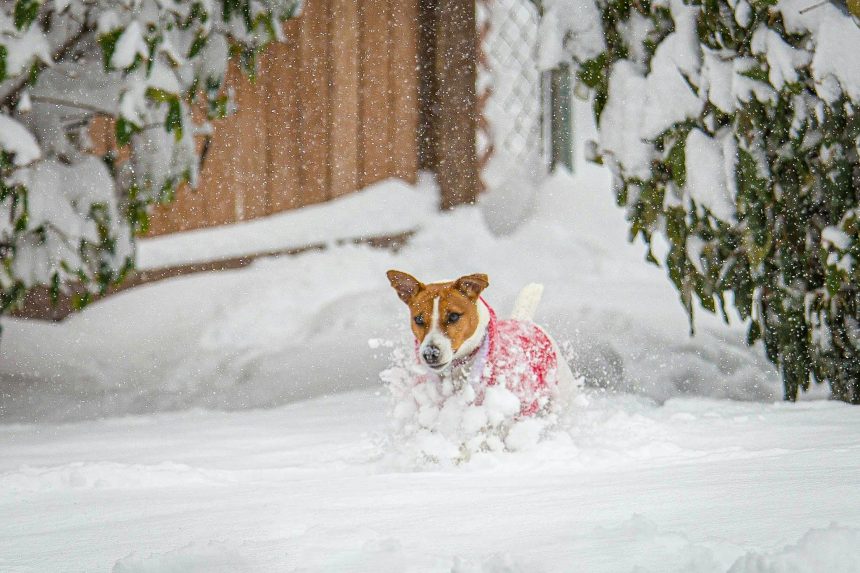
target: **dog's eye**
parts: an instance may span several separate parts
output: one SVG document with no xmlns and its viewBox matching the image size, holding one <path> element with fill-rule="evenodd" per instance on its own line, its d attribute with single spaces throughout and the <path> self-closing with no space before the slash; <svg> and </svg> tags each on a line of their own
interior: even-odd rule
<svg viewBox="0 0 860 573">
<path fill-rule="evenodd" d="M 461 313 L 450 312 L 447 317 L 447 321 L 449 324 L 453 324 L 457 322 L 461 317 Z"/>
<path fill-rule="evenodd" d="M 422 327 L 425 326 L 425 321 L 423 315 L 418 315 L 414 317 L 414 320 L 415 324 Z"/>
</svg>

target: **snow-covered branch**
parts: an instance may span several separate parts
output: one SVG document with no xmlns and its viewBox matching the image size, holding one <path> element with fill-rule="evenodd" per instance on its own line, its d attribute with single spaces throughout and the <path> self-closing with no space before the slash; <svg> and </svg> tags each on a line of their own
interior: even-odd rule
<svg viewBox="0 0 860 573">
<path fill-rule="evenodd" d="M 208 130 L 191 120 L 190 106 L 204 106 L 213 118 L 230 109 L 222 86 L 230 57 L 241 53 L 244 65 L 253 67 L 255 54 L 269 41 L 282 40 L 281 22 L 298 12 L 300 0 L 228 0 L 208 2 L 193 0 L 70 0 L 44 3 L 33 0 L 0 2 L 0 245 L 0 313 L 12 307 L 29 287 L 40 284 L 59 289 L 69 281 L 83 281 L 86 287 L 99 290 L 120 277 L 133 262 L 134 233 L 146 228 L 147 206 L 170 197 L 174 188 L 185 180 L 195 185 L 200 158 L 193 137 Z M 95 157 L 89 135 L 90 120 L 105 116 L 114 127 L 116 146 L 130 148 L 121 162 L 114 155 Z"/>
<path fill-rule="evenodd" d="M 573 62 L 580 85 L 592 91 L 600 131 L 594 157 L 608 165 L 616 176 L 619 203 L 627 207 L 632 237 L 638 235 L 649 245 L 648 259 L 664 264 L 691 318 L 696 305 L 729 318 L 729 305 L 748 323 L 750 343 L 762 338 L 769 357 L 781 367 L 789 400 L 813 380 L 829 381 L 835 397 L 860 403 L 860 266 L 860 221 L 858 214 L 860 176 L 860 27 L 845 8 L 827 2 L 810 11 L 808 0 L 750 1 L 746 0 L 621 2 L 610 0 L 546 0 L 541 61 L 550 67 L 561 61 Z"/>
</svg>

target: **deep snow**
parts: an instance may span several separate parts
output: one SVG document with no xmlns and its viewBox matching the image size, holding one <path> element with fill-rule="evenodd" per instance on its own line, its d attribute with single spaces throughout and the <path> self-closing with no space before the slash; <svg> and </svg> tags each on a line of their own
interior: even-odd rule
<svg viewBox="0 0 860 573">
<path fill-rule="evenodd" d="M 855 490 L 860 476 L 860 410 L 838 403 L 765 404 L 678 397 L 660 406 L 640 396 L 593 396 L 577 409 L 570 426 L 533 450 L 492 456 L 456 468 L 414 471 L 390 455 L 386 397 L 368 389 L 299 403 L 275 409 L 225 413 L 192 411 L 67 424 L 0 426 L 0 570 L 5 572 L 90 571 L 143 572 L 346 571 L 458 571 L 718 572 L 819 572 L 860 571 L 860 499 Z"/>
<path fill-rule="evenodd" d="M 234 572 L 249 571 L 655 571 L 717 572 L 860 571 L 860 409 L 819 399 L 795 404 L 779 403 L 779 379 L 758 348 L 744 346 L 742 325 L 727 326 L 699 312 L 695 338 L 663 270 L 644 264 L 642 246 L 627 244 L 622 211 L 613 205 L 607 173 L 594 166 L 579 165 L 576 176 L 557 175 L 541 187 L 529 221 L 507 237 L 492 236 L 478 207 L 441 215 L 430 210 L 435 191 L 426 179 L 415 191 L 431 199 L 409 203 L 410 217 L 425 204 L 418 235 L 397 255 L 357 245 L 261 261 L 244 270 L 186 277 L 133 290 L 100 303 L 58 325 L 5 319 L 0 355 L 0 571 Z M 392 404 L 378 374 L 390 364 L 388 343 L 405 344 L 406 314 L 383 275 L 393 266 L 430 280 L 474 272 L 489 273 L 488 301 L 503 314 L 522 285 L 535 280 L 547 286 L 537 319 L 573 353 L 572 365 L 591 386 L 543 441 L 513 453 L 483 454 L 455 466 L 416 463 L 389 413 Z M 282 224 L 308 225 L 300 212 L 280 218 Z M 241 242 L 252 244 L 268 233 L 248 233 Z M 169 244 L 149 252 L 173 257 Z M 232 240 L 227 236 L 210 240 L 223 246 Z M 372 201 L 387 201 L 378 189 Z"/>
</svg>

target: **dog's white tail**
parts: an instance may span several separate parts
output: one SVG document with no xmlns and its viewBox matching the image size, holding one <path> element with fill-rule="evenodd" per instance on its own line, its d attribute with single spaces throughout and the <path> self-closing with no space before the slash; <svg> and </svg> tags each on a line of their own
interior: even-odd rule
<svg viewBox="0 0 860 573">
<path fill-rule="evenodd" d="M 525 286 L 520 292 L 515 302 L 511 316 L 512 319 L 526 321 L 532 321 L 536 310 L 540 302 L 544 288 L 542 284 L 536 283 L 532 283 Z"/>
</svg>

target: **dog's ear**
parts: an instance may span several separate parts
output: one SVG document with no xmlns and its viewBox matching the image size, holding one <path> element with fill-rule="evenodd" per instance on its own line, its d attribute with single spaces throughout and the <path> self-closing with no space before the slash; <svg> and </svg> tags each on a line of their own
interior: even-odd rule
<svg viewBox="0 0 860 573">
<path fill-rule="evenodd" d="M 399 297 L 404 303 L 409 304 L 412 299 L 420 290 L 424 288 L 423 284 L 415 278 L 407 273 L 395 270 L 390 270 L 386 273 L 391 285 L 396 291 Z"/>
<path fill-rule="evenodd" d="M 473 301 L 477 300 L 483 290 L 489 286 L 488 277 L 484 274 L 472 274 L 461 277 L 455 281 L 454 288 L 456 289 Z"/>
</svg>

